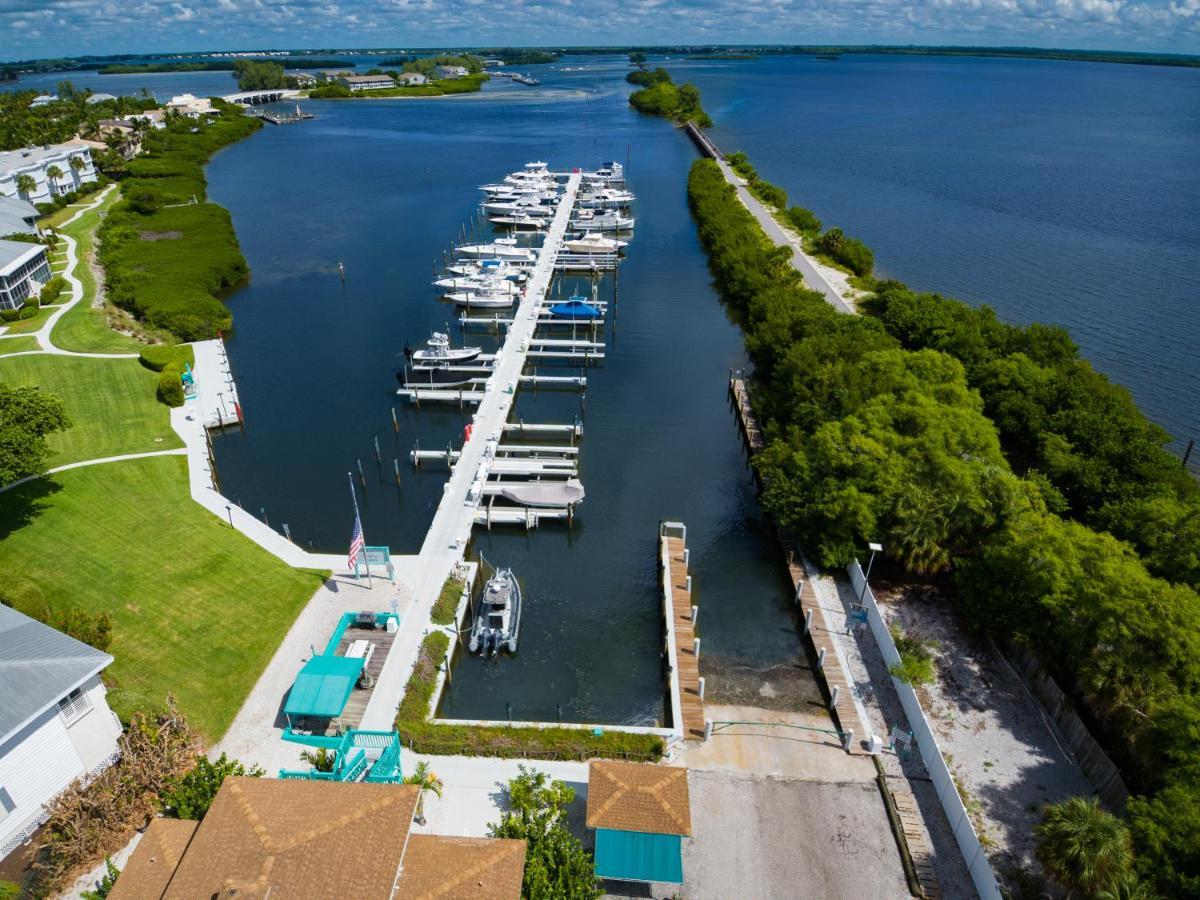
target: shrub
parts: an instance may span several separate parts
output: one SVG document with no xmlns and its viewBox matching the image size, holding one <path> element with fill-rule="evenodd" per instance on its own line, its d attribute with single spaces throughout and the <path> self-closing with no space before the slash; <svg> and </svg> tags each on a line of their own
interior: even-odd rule
<svg viewBox="0 0 1200 900">
<path fill-rule="evenodd" d="M 215 762 L 202 755 L 196 761 L 196 765 L 185 773 L 174 778 L 161 797 L 163 813 L 170 818 L 199 820 L 203 818 L 226 777 L 231 776 L 261 777 L 265 773 L 259 766 L 252 766 L 249 770 L 239 761 L 229 759 L 224 752 Z"/>
<path fill-rule="evenodd" d="M 40 292 L 40 303 L 44 305 L 56 302 L 67 286 L 66 280 L 60 275 L 55 275 L 43 286 Z"/>
<path fill-rule="evenodd" d="M 789 224 L 798 231 L 805 233 L 812 233 L 819 232 L 822 226 L 821 220 L 811 211 L 801 206 L 792 206 L 787 211 L 786 215 Z"/>
<path fill-rule="evenodd" d="M 833 228 L 818 238 L 816 244 L 820 251 L 848 268 L 855 274 L 861 276 L 870 275 L 873 269 L 873 252 L 859 240 L 847 236 L 838 228 Z"/>
<path fill-rule="evenodd" d="M 30 304 L 28 303 L 19 310 L 18 319 L 21 320 L 28 320 L 37 316 L 39 312 L 39 307 L 35 304 Z"/>
<path fill-rule="evenodd" d="M 70 607 L 64 610 L 51 612 L 47 618 L 41 619 L 52 627 L 98 650 L 107 652 L 111 647 L 113 621 L 110 614 L 103 611 L 92 613 L 78 607 Z"/>
<path fill-rule="evenodd" d="M 934 680 L 935 670 L 931 649 L 937 646 L 935 642 L 923 641 L 908 634 L 894 624 L 889 629 L 894 642 L 901 656 L 901 662 L 891 667 L 888 672 L 901 681 L 911 686 L 930 683 Z"/>
<path fill-rule="evenodd" d="M 178 364 L 173 363 L 162 369 L 157 386 L 157 396 L 159 401 L 170 407 L 180 407 L 184 405 L 185 397 L 182 381 L 182 369 Z"/>
<path fill-rule="evenodd" d="M 0 311 L 0 321 L 7 323 L 12 323 L 19 320 L 21 313 L 21 309 L 5 309 Z"/>
<path fill-rule="evenodd" d="M 457 609 L 464 587 L 464 581 L 452 574 L 445 582 L 442 589 L 431 610 L 431 621 L 436 625 L 457 625 L 456 618 Z"/>
<path fill-rule="evenodd" d="M 139 355 L 139 362 L 148 369 L 156 372 L 160 372 L 169 365 L 176 364 L 182 370 L 184 363 L 194 367 L 194 350 L 192 346 L 187 344 L 157 344 L 145 347 Z"/>
<path fill-rule="evenodd" d="M 786 209 L 788 200 L 787 193 L 783 188 L 761 179 L 756 179 L 750 182 L 750 189 L 752 193 L 764 202 L 775 207 L 781 211 Z"/>
</svg>

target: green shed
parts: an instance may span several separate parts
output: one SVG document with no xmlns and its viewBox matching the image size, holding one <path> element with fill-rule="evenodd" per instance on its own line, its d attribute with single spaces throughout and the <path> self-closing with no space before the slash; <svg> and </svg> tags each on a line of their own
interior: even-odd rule
<svg viewBox="0 0 1200 900">
<path fill-rule="evenodd" d="M 691 835 L 690 806 L 686 768 L 662 765 L 603 761 L 592 761 L 589 765 L 589 781 L 586 824 L 595 830 L 595 872 L 600 877 L 622 881 L 683 883 L 682 838 Z"/>
</svg>

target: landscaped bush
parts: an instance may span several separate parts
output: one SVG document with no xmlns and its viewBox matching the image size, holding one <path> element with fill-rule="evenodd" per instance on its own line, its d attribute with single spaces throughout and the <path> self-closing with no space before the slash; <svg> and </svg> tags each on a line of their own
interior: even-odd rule
<svg viewBox="0 0 1200 900">
<path fill-rule="evenodd" d="M 230 759 L 222 752 L 216 761 L 211 761 L 205 756 L 198 757 L 195 766 L 172 780 L 160 797 L 164 815 L 171 818 L 200 820 L 205 816 L 226 777 L 234 776 L 262 777 L 266 772 L 255 764 L 248 769 L 239 761 Z"/>
<path fill-rule="evenodd" d="M 464 586 L 463 580 L 451 575 L 444 584 L 442 589 L 431 610 L 431 621 L 436 625 L 457 625 L 455 617 Z"/>
<path fill-rule="evenodd" d="M 55 275 L 43 286 L 40 292 L 39 299 L 41 305 L 48 305 L 57 302 L 60 296 L 67 286 L 66 280 L 60 275 Z"/>
<path fill-rule="evenodd" d="M 792 206 L 787 211 L 786 215 L 789 225 L 802 233 L 814 233 L 819 232 L 822 226 L 821 220 L 811 211 L 803 207 L 797 206 Z"/>
<path fill-rule="evenodd" d="M 159 401 L 170 407 L 179 407 L 184 405 L 185 397 L 182 381 L 182 369 L 178 363 L 171 363 L 162 369 L 158 380 L 157 395 Z"/>
<path fill-rule="evenodd" d="M 444 631 L 436 631 L 425 636 L 396 717 L 396 727 L 405 745 L 415 752 L 439 755 L 463 755 L 550 759 L 586 759 L 596 757 L 626 758 L 653 761 L 662 757 L 663 741 L 656 736 L 610 731 L 597 735 L 586 729 L 551 728 L 479 727 L 436 724 L 429 721 L 431 703 L 440 667 L 449 646 L 450 637 Z"/>
<path fill-rule="evenodd" d="M 0 321 L 9 324 L 19 321 L 22 311 L 19 307 L 18 309 L 8 309 L 0 310 Z"/>
<path fill-rule="evenodd" d="M 194 348 L 188 344 L 157 344 L 144 347 L 139 356 L 139 362 L 147 368 L 153 371 L 160 372 L 169 365 L 176 364 L 181 370 L 185 363 L 190 366 L 194 366 Z"/>
<path fill-rule="evenodd" d="M 30 304 L 28 303 L 19 310 L 18 319 L 21 320 L 28 320 L 37 316 L 39 312 L 39 307 L 35 304 Z"/>
</svg>

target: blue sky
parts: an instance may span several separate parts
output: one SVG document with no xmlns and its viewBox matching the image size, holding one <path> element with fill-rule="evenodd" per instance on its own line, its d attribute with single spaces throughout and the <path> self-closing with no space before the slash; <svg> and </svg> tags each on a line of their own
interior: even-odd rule
<svg viewBox="0 0 1200 900">
<path fill-rule="evenodd" d="M 0 0 L 0 59 L 103 53 L 287 47 L 413 47 L 447 45 L 584 45 L 642 43 L 876 43 L 1020 45 L 1200 53 L 1200 0 L 558 0 L 371 0 L 351 3 L 332 0 Z"/>
</svg>

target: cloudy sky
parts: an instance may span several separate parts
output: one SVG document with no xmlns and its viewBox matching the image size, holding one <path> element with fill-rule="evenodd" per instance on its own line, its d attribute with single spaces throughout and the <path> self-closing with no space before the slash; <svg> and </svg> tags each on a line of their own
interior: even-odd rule
<svg viewBox="0 0 1200 900">
<path fill-rule="evenodd" d="M 886 43 L 1011 45 L 1142 50 L 1200 53 L 1200 0 L 554 0 L 369 0 L 351 3 L 326 0 L 0 0 L 0 59 L 100 53 L 315 47 L 412 47 L 446 45 L 587 45 L 646 43 Z"/>
</svg>

